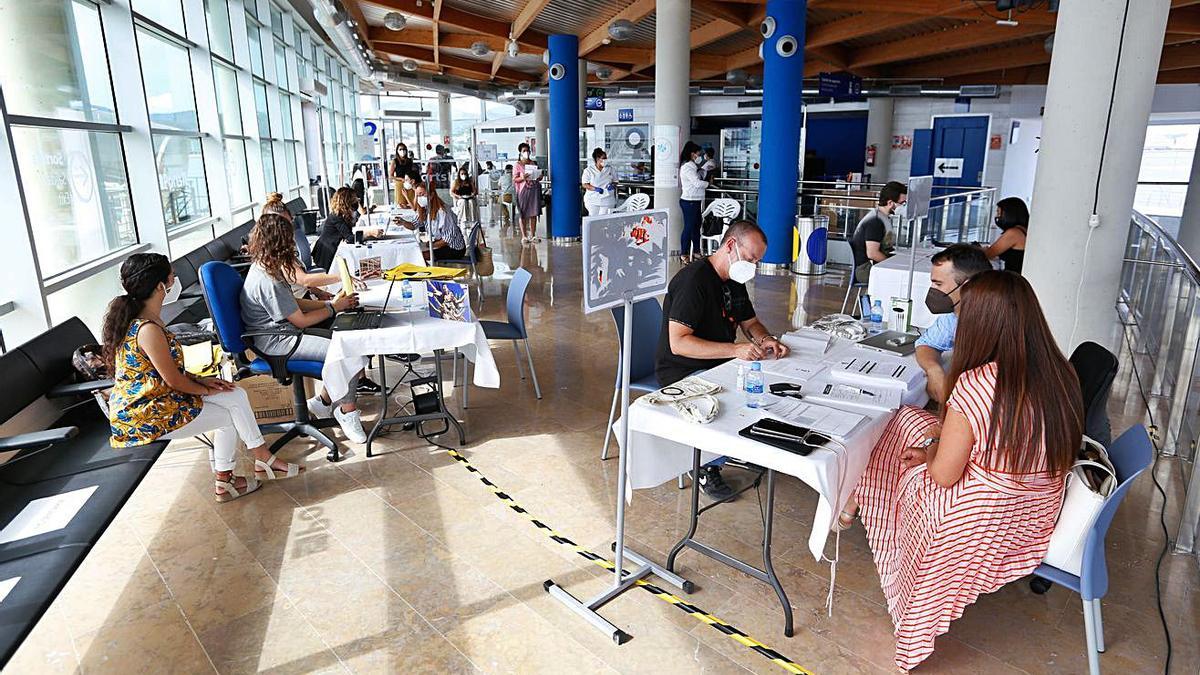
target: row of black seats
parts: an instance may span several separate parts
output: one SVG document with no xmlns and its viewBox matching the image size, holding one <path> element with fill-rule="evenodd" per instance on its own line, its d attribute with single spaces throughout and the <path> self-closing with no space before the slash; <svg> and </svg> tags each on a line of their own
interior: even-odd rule
<svg viewBox="0 0 1200 675">
<path fill-rule="evenodd" d="M 108 382 L 73 383 L 72 355 L 80 345 L 96 343 L 95 335 L 76 317 L 0 356 L 0 382 L 5 382 L 5 395 L 0 398 L 0 425 L 31 407 L 62 413 L 47 428 L 0 438 L 0 453 L 13 453 L 0 468 L 0 521 L 6 529 L 13 527 L 14 519 L 35 501 L 72 493 L 87 499 L 65 527 L 0 543 L 0 580 L 18 579 L 7 595 L 0 600 L 0 669 L 5 665 L 101 536 L 167 445 L 164 441 L 136 448 L 114 450 L 110 445 L 109 423 L 90 392 L 112 385 Z"/>
</svg>

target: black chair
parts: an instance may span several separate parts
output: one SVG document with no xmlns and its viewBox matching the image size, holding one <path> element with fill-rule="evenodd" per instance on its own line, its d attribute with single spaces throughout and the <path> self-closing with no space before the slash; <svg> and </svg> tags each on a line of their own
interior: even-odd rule
<svg viewBox="0 0 1200 675">
<path fill-rule="evenodd" d="M 1084 432 L 1090 437 L 1107 447 L 1111 441 L 1111 428 L 1106 409 L 1111 387 L 1118 370 L 1118 358 L 1104 347 L 1093 342 L 1084 342 L 1077 346 L 1069 360 L 1075 371 L 1080 382 L 1084 407 Z"/>
</svg>

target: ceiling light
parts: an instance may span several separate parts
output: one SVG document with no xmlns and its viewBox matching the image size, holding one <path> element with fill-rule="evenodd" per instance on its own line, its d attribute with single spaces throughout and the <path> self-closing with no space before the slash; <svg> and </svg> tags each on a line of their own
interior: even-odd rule
<svg viewBox="0 0 1200 675">
<path fill-rule="evenodd" d="M 611 79 L 613 73 L 612 69 L 607 67 L 602 67 L 597 69 L 596 73 L 597 77 L 603 80 Z"/>
<path fill-rule="evenodd" d="M 418 69 L 418 65 L 416 61 L 411 59 L 407 59 L 402 62 L 402 67 L 405 71 L 409 72 L 413 72 Z"/>
<path fill-rule="evenodd" d="M 632 35 L 635 29 L 635 23 L 626 19 L 619 19 L 612 22 L 608 27 L 608 34 L 613 40 L 621 41 L 629 39 Z"/>
<path fill-rule="evenodd" d="M 519 47 L 517 42 L 513 39 L 509 39 L 507 45 L 507 52 L 508 56 L 516 58 L 519 54 Z"/>
<path fill-rule="evenodd" d="M 487 55 L 491 51 L 489 45 L 483 41 L 475 41 L 470 47 L 470 52 L 476 56 L 482 57 Z"/>
<path fill-rule="evenodd" d="M 747 74 L 745 70 L 739 69 L 730 70 L 726 75 L 726 80 L 731 84 L 744 84 L 747 79 Z"/>
<path fill-rule="evenodd" d="M 398 12 L 390 12 L 385 15 L 383 22 L 384 26 L 387 30 L 398 31 L 402 30 L 406 27 L 407 21 L 404 15 Z"/>
<path fill-rule="evenodd" d="M 522 91 L 528 91 L 532 86 L 530 81 L 523 80 L 518 83 L 518 88 Z"/>
</svg>

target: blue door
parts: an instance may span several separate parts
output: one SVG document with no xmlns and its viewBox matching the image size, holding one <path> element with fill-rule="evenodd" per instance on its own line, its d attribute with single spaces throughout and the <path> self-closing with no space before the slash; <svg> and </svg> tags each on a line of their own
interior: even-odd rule
<svg viewBox="0 0 1200 675">
<path fill-rule="evenodd" d="M 931 206 L 929 226 L 925 231 L 926 235 L 941 241 L 964 241 L 972 214 L 967 213 L 965 200 L 960 199 L 938 202 L 936 198 L 970 187 L 978 187 L 982 185 L 985 154 L 987 150 L 989 118 L 985 115 L 934 117 L 931 144 L 931 172 L 934 177 L 932 195 L 936 200 Z M 951 167 L 961 162 L 961 175 L 952 177 L 939 177 L 939 173 L 959 173 Z M 951 171 L 939 171 L 939 167 L 948 167 Z"/>
</svg>

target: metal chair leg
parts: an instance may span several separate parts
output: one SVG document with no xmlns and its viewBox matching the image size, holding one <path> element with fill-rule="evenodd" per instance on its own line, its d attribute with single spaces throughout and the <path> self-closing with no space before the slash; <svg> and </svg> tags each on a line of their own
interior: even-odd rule
<svg viewBox="0 0 1200 675">
<path fill-rule="evenodd" d="M 465 411 L 468 407 L 468 402 L 470 379 L 470 364 L 469 360 L 464 358 L 463 369 L 462 400 L 462 407 Z"/>
<path fill-rule="evenodd" d="M 1086 647 L 1088 651 L 1088 657 L 1089 671 L 1090 675 L 1100 675 L 1099 658 L 1099 652 L 1097 648 L 1097 635 L 1096 616 L 1089 600 L 1082 600 L 1085 625 Z"/>
<path fill-rule="evenodd" d="M 845 294 L 841 311 L 842 314 L 845 314 L 851 292 L 854 290 L 853 277 L 852 275 Z M 853 272 L 850 273 L 853 275 Z"/>
<path fill-rule="evenodd" d="M 539 401 L 542 397 L 533 362 L 531 349 L 527 338 L 525 338 L 525 350 L 531 376 L 534 384 L 536 397 Z"/>
<path fill-rule="evenodd" d="M 620 388 L 615 388 L 608 421 L 604 443 L 601 456 L 602 460 L 608 460 L 608 450 L 610 439 L 612 435 L 612 427 L 615 420 L 615 413 L 620 392 Z"/>
<path fill-rule="evenodd" d="M 512 342 L 519 374 L 521 380 L 525 380 L 524 368 L 522 361 L 522 356 L 520 352 L 518 340 L 513 340 Z"/>
<path fill-rule="evenodd" d="M 1101 602 L 1101 598 L 1097 598 L 1090 601 L 1094 609 L 1095 624 L 1096 646 L 1098 652 L 1105 653 L 1105 643 L 1102 619 Z"/>
</svg>

